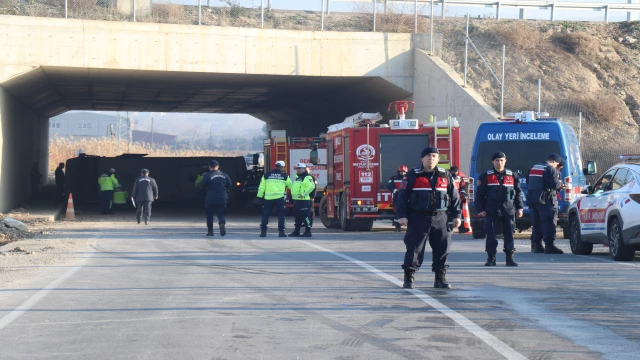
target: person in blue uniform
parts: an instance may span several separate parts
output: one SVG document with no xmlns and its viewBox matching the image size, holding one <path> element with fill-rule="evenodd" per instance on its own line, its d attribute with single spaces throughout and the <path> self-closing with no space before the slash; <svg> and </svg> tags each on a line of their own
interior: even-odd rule
<svg viewBox="0 0 640 360">
<path fill-rule="evenodd" d="M 480 175 L 477 183 L 476 208 L 478 217 L 485 217 L 484 229 L 486 236 L 486 242 L 485 247 L 488 258 L 484 266 L 496 266 L 496 256 L 498 243 L 496 235 L 501 225 L 504 240 L 503 249 L 506 255 L 506 266 L 518 266 L 514 259 L 515 249 L 513 235 L 515 224 L 515 218 L 522 218 L 524 206 L 519 176 L 505 167 L 507 160 L 505 153 L 499 152 L 492 155 L 493 168 Z"/>
<path fill-rule="evenodd" d="M 528 191 L 526 197 L 527 203 L 530 209 L 530 214 L 532 223 L 531 250 L 534 253 L 557 254 L 563 254 L 564 252 L 555 246 L 557 221 L 558 219 L 558 202 L 557 195 L 559 191 L 566 187 L 562 182 L 559 170 L 564 166 L 566 161 L 558 154 L 553 153 L 548 156 L 546 161 L 541 163 L 535 164 L 529 172 L 528 181 Z M 543 240 L 545 244 L 543 247 L 542 242 Z"/>
<path fill-rule="evenodd" d="M 421 156 L 422 166 L 410 170 L 405 176 L 401 187 L 398 192 L 397 209 L 399 218 L 398 223 L 408 227 L 403 241 L 407 247 L 402 267 L 404 271 L 404 288 L 414 288 L 414 274 L 420 268 L 424 259 L 425 248 L 427 240 L 432 250 L 432 270 L 435 274 L 434 288 L 451 288 L 445 277 L 448 266 L 447 261 L 450 249 L 452 229 L 461 226 L 461 202 L 458 192 L 455 188 L 451 174 L 444 169 L 437 166 L 440 160 L 438 149 L 429 147 L 422 151 Z"/>
</svg>

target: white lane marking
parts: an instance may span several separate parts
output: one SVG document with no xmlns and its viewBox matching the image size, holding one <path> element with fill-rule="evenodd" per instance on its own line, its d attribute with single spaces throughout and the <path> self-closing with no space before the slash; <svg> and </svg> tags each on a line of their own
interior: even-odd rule
<svg viewBox="0 0 640 360">
<path fill-rule="evenodd" d="M 512 360 L 526 360 L 527 358 L 490 333 L 459 313 L 419 290 L 415 289 L 405 289 L 436 310 L 437 310 L 454 321 L 502 355 L 506 358 Z M 316 249 L 329 253 L 358 265 L 371 272 L 383 278 L 397 286 L 402 288 L 403 282 L 396 278 L 366 263 L 359 260 L 343 254 L 303 240 L 297 240 L 300 242 Z"/>
<path fill-rule="evenodd" d="M 45 297 L 53 290 L 54 290 L 61 284 L 72 276 L 86 264 L 87 262 L 95 253 L 94 251 L 90 251 L 77 265 L 67 271 L 59 277 L 40 290 L 35 294 L 14 310 L 0 319 L 0 330 L 6 327 L 34 306 Z"/>
</svg>

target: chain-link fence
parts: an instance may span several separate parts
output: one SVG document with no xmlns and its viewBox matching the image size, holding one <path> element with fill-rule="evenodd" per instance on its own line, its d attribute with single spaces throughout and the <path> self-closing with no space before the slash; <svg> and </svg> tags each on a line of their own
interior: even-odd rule
<svg viewBox="0 0 640 360">
<path fill-rule="evenodd" d="M 636 58 L 639 48 L 634 37 L 640 35 L 640 24 L 629 23 L 599 24 L 512 21 L 496 21 L 491 19 L 473 18 L 468 20 L 468 41 L 466 19 L 436 20 L 435 29 L 442 37 L 441 51 L 435 53 L 453 67 L 466 81 L 467 86 L 480 94 L 487 103 L 499 112 L 502 108 L 504 114 L 529 110 L 547 112 L 571 124 L 580 137 L 583 160 L 596 160 L 600 172 L 619 162 L 620 154 L 640 154 L 640 84 L 636 81 L 640 73 L 640 64 Z"/>
</svg>

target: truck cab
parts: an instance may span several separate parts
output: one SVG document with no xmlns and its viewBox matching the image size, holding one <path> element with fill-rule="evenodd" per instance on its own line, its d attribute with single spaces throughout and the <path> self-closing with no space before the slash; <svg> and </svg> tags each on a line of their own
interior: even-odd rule
<svg viewBox="0 0 640 360">
<path fill-rule="evenodd" d="M 519 177 L 525 203 L 524 216 L 516 221 L 516 228 L 521 231 L 530 228 L 531 224 L 528 207 L 526 203 L 527 181 L 529 170 L 537 163 L 544 162 L 549 154 L 556 153 L 566 159 L 566 164 L 561 171 L 562 180 L 567 186 L 566 190 L 558 191 L 558 226 L 563 227 L 565 238 L 568 234 L 568 213 L 569 205 L 581 195 L 581 191 L 587 184 L 582 162 L 578 138 L 570 124 L 563 122 L 560 118 L 550 117 L 548 113 L 521 112 L 507 115 L 510 117 L 500 121 L 483 123 L 479 128 L 475 139 L 469 172 L 470 182 L 470 215 L 474 238 L 484 238 L 483 219 L 477 217 L 477 212 L 475 208 L 475 182 L 480 174 L 492 168 L 491 155 L 497 152 L 504 152 L 507 157 L 506 167 L 516 173 Z"/>
</svg>

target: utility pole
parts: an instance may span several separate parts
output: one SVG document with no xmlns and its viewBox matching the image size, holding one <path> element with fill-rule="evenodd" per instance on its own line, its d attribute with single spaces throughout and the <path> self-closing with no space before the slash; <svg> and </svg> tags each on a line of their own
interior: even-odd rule
<svg viewBox="0 0 640 360">
<path fill-rule="evenodd" d="M 131 153 L 132 139 L 133 124 L 133 120 L 131 116 L 130 117 L 128 112 L 127 111 L 128 123 L 129 126 L 128 131 L 128 138 L 129 142 L 128 147 L 128 153 Z"/>
<path fill-rule="evenodd" d="M 151 146 L 153 149 L 154 145 L 154 119 L 152 116 L 151 121 Z"/>
<path fill-rule="evenodd" d="M 117 153 L 115 154 L 119 155 L 120 154 L 120 150 L 121 132 L 121 118 L 120 114 L 118 114 L 117 119 Z"/>
<path fill-rule="evenodd" d="M 210 119 L 210 126 L 209 137 L 208 146 L 208 150 L 211 150 L 212 142 L 212 122 Z"/>
</svg>

